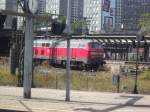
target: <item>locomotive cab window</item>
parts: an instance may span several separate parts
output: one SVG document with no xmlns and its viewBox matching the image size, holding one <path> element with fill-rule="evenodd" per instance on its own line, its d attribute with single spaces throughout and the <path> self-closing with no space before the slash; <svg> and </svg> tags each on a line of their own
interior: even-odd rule
<svg viewBox="0 0 150 112">
<path fill-rule="evenodd" d="M 91 48 L 96 49 L 94 48 L 99 48 L 101 46 L 97 43 L 91 43 Z"/>
<path fill-rule="evenodd" d="M 34 47 L 42 47 L 42 44 L 40 43 L 34 43 Z"/>
<path fill-rule="evenodd" d="M 69 46 L 72 48 L 78 48 L 78 44 L 77 43 L 73 43 Z"/>
<path fill-rule="evenodd" d="M 47 43 L 46 42 L 45 47 L 50 47 L 50 45 L 51 44 Z"/>
<path fill-rule="evenodd" d="M 58 46 L 64 48 L 66 47 L 66 44 L 64 43 L 59 43 Z"/>
<path fill-rule="evenodd" d="M 79 44 L 79 48 L 84 48 L 85 46 L 85 44 Z"/>
<path fill-rule="evenodd" d="M 45 47 L 45 43 L 42 43 L 42 47 Z"/>
</svg>

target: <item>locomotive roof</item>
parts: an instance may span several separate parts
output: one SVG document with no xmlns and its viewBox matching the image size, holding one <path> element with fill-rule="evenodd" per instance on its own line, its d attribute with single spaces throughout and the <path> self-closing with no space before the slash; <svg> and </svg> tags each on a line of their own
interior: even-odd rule
<svg viewBox="0 0 150 112">
<path fill-rule="evenodd" d="M 54 40 L 44 39 L 37 39 L 33 41 L 35 42 L 33 43 L 52 43 L 53 41 Z"/>
<path fill-rule="evenodd" d="M 62 40 L 58 39 L 60 40 L 52 39 L 38 39 L 33 41 L 35 42 L 33 43 L 51 43 L 56 42 L 65 43 L 68 41 L 64 40 Z M 79 43 L 77 44 L 81 43 L 79 44 L 83 43 L 84 44 L 92 42 L 99 42 L 97 40 L 93 39 L 94 40 L 88 39 L 71 39 L 71 41 L 69 42 L 74 43 Z"/>
</svg>

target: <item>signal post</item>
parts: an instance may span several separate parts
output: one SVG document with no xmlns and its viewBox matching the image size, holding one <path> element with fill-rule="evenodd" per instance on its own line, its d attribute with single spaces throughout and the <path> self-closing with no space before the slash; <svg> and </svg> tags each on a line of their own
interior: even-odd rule
<svg viewBox="0 0 150 112">
<path fill-rule="evenodd" d="M 26 17 L 26 21 L 25 36 L 25 48 L 24 63 L 24 83 L 23 81 L 24 89 L 24 98 L 31 98 L 31 88 L 32 82 L 31 84 L 32 80 L 32 46 L 33 42 L 32 29 L 32 25 L 33 27 L 32 23 L 33 19 L 32 21 L 32 17 Z"/>
<path fill-rule="evenodd" d="M 71 76 L 70 71 L 70 45 L 71 31 L 71 5 L 72 1 L 71 3 L 72 0 L 68 0 L 67 11 L 67 18 L 66 23 L 67 37 L 67 59 L 66 74 L 66 99 L 64 100 L 69 101 L 70 101 L 70 83 L 71 78 L 70 74 Z"/>
<path fill-rule="evenodd" d="M 25 35 L 25 48 L 24 63 L 24 81 L 23 79 L 24 92 L 23 94 L 24 98 L 31 98 L 31 94 L 32 78 L 32 70 L 33 64 L 32 66 L 33 51 L 33 47 L 32 49 L 33 45 L 33 20 L 32 15 L 34 15 L 37 11 L 37 0 L 25 0 L 24 3 L 24 11 L 30 15 L 26 17 Z"/>
</svg>

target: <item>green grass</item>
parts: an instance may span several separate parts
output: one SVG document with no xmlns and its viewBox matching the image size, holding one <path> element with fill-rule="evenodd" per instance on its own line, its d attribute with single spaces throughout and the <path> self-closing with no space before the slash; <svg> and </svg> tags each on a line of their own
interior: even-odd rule
<svg viewBox="0 0 150 112">
<path fill-rule="evenodd" d="M 92 91 L 111 92 L 116 92 L 116 86 L 112 85 L 112 74 L 109 72 L 103 71 L 94 73 L 88 72 L 75 71 L 71 71 L 71 89 L 73 90 Z M 58 69 L 54 68 L 46 69 L 50 71 L 46 73 L 42 72 L 39 71 L 39 70 L 43 70 L 43 72 L 45 68 L 37 68 L 39 69 L 34 71 L 34 85 L 37 87 L 45 88 L 49 88 L 56 89 L 54 88 L 61 89 L 65 89 L 66 85 L 66 79 L 65 70 L 63 69 Z M 0 67 L 0 85 L 17 86 L 17 80 L 18 82 L 17 76 L 9 74 L 9 68 L 6 66 L 3 67 Z M 140 93 L 143 94 L 150 94 L 150 71 L 145 71 L 139 75 L 138 80 L 138 88 Z M 123 76 L 121 77 L 120 86 L 120 91 L 123 92 L 123 86 L 127 87 L 127 92 L 130 93 L 133 91 L 134 85 L 134 77 L 129 77 Z"/>
</svg>

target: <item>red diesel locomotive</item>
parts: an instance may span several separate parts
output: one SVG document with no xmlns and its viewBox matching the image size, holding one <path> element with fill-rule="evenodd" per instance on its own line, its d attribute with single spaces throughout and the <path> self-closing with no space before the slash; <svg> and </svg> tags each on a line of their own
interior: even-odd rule
<svg viewBox="0 0 150 112">
<path fill-rule="evenodd" d="M 90 67 L 97 68 L 102 65 L 106 63 L 105 62 L 103 58 L 104 56 L 104 50 L 102 46 L 98 41 L 94 40 L 79 39 L 75 40 L 73 38 L 70 42 L 70 55 L 71 65 L 73 65 L 85 67 Z M 33 46 L 34 52 L 34 60 L 50 60 L 48 61 L 52 64 L 57 64 L 66 65 L 67 53 L 67 41 L 65 40 L 46 39 L 45 39 L 38 39 L 34 41 L 34 48 Z"/>
</svg>

